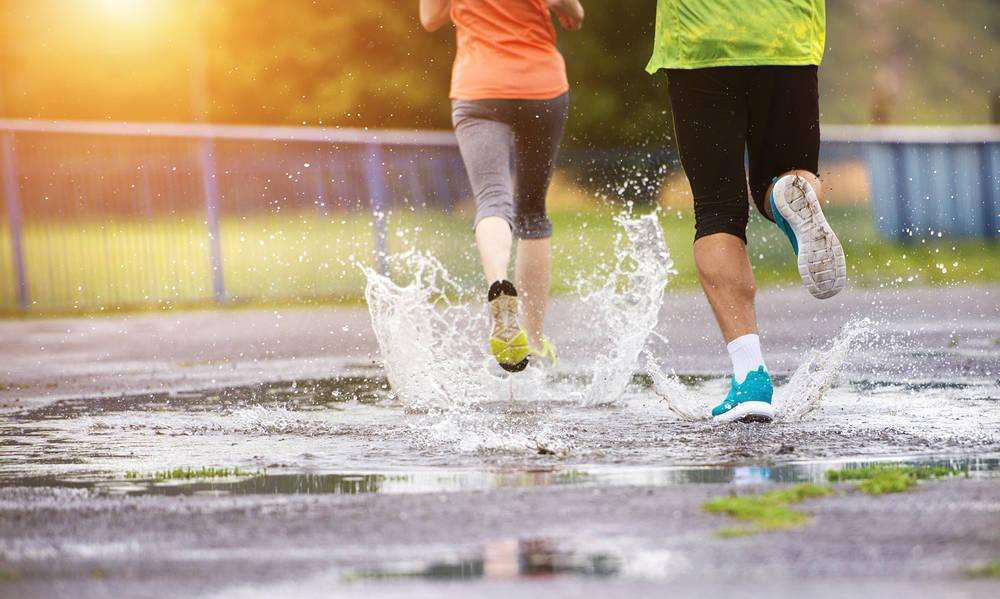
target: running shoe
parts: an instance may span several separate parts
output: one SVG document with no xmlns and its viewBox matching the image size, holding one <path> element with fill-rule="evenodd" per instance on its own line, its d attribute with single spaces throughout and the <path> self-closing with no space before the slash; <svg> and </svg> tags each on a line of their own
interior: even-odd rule
<svg viewBox="0 0 1000 599">
<path fill-rule="evenodd" d="M 546 361 L 550 367 L 554 367 L 557 362 L 557 356 L 555 347 L 548 338 L 543 336 L 542 339 L 542 348 L 537 348 L 531 347 L 530 350 L 531 355 L 536 356 L 541 359 Z"/>
<path fill-rule="evenodd" d="M 758 370 L 749 372 L 743 383 L 737 383 L 735 377 L 731 377 L 731 387 L 724 401 L 713 409 L 711 413 L 713 420 L 720 422 L 772 422 L 774 415 L 772 403 L 773 387 L 770 376 L 762 365 Z"/>
<path fill-rule="evenodd" d="M 526 334 L 518 322 L 518 304 L 516 288 L 509 280 L 493 282 L 488 292 L 488 300 L 492 322 L 492 332 L 489 341 L 491 352 L 501 368 L 510 372 L 521 372 L 528 366 L 528 357 L 532 352 L 529 347 Z"/>
<path fill-rule="evenodd" d="M 786 175 L 775 182 L 769 199 L 772 214 L 778 227 L 786 234 L 797 256 L 798 269 L 803 284 L 815 298 L 822 299 L 832 297 L 842 290 L 846 283 L 846 263 L 844 251 L 836 235 L 824 217 L 816 192 L 807 180 L 795 175 Z"/>
</svg>

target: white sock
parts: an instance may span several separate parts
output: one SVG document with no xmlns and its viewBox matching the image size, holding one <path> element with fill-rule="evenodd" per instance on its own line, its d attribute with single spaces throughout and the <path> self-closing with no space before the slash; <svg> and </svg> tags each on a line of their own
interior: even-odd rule
<svg viewBox="0 0 1000 599">
<path fill-rule="evenodd" d="M 763 358 L 758 334 L 748 334 L 739 337 L 727 344 L 727 349 L 733 365 L 733 373 L 737 383 L 742 383 L 749 372 L 755 371 L 762 366 L 767 370 Z"/>
</svg>

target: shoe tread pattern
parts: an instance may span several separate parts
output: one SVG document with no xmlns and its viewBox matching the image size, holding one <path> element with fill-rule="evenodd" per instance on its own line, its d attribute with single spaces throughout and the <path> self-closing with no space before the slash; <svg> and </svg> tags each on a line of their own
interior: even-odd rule
<svg viewBox="0 0 1000 599">
<path fill-rule="evenodd" d="M 815 298 L 824 299 L 834 296 L 846 286 L 846 259 L 841 243 L 826 220 L 815 192 L 805 179 L 795 176 L 789 176 L 778 181 L 775 205 L 795 232 L 799 247 L 798 268 L 803 284 Z"/>
</svg>

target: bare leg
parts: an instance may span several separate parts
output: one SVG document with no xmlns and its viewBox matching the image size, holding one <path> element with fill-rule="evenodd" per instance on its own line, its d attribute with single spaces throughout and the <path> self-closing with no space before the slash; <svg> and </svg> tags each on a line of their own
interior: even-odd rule
<svg viewBox="0 0 1000 599">
<path fill-rule="evenodd" d="M 540 239 L 519 239 L 516 261 L 516 285 L 521 296 L 522 324 L 527 334 L 530 347 L 542 348 L 541 340 L 545 315 L 549 299 L 551 274 L 551 248 L 550 237 Z"/>
<path fill-rule="evenodd" d="M 719 233 L 699 238 L 694 245 L 694 254 L 700 281 L 714 313 L 726 343 L 744 335 L 758 332 L 754 305 L 755 293 L 755 281 L 745 246 L 739 238 L 725 233 Z M 809 171 L 793 170 L 782 175 L 794 174 L 805 178 L 820 195 L 821 187 L 819 179 Z M 766 208 L 770 216 L 770 204 L 766 203 Z"/>
<path fill-rule="evenodd" d="M 496 281 L 507 279 L 508 267 L 513 240 L 512 232 L 509 224 L 503 218 L 492 216 L 481 219 L 475 228 L 475 236 L 486 280 L 488 286 Z"/>
<path fill-rule="evenodd" d="M 700 282 L 712 308 L 723 336 L 727 343 L 741 336 L 758 332 L 754 303 L 756 287 L 746 248 L 741 239 L 728 233 L 716 233 L 699 238 L 694 244 L 694 255 Z"/>
</svg>

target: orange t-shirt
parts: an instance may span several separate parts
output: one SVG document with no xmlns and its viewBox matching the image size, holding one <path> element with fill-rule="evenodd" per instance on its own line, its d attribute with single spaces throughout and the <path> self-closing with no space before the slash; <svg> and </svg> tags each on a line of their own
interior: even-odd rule
<svg viewBox="0 0 1000 599">
<path fill-rule="evenodd" d="M 563 58 L 556 46 L 556 34 L 545 0 L 452 0 L 450 14 L 456 29 L 457 51 L 453 67 L 450 98 L 462 100 L 499 99 L 552 99 L 567 91 L 569 87 Z"/>
</svg>

